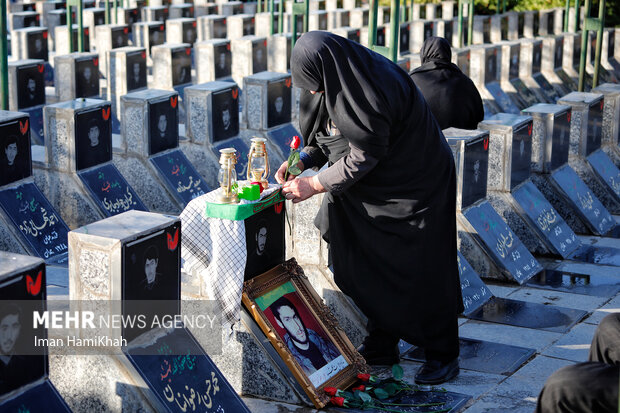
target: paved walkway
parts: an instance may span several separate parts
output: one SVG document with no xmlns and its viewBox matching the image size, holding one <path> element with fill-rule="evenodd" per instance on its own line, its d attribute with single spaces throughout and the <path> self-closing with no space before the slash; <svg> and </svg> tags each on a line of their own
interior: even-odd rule
<svg viewBox="0 0 620 413">
<path fill-rule="evenodd" d="M 590 296 L 546 290 L 507 284 L 492 284 L 488 286 L 495 296 L 539 303 L 551 306 L 560 306 L 587 311 L 588 315 L 566 333 L 557 333 L 468 320 L 460 318 L 460 336 L 536 349 L 536 354 L 516 372 L 509 376 L 482 373 L 463 369 L 457 379 L 443 385 L 447 390 L 470 395 L 472 399 L 462 411 L 469 413 L 496 412 L 527 413 L 533 412 L 538 394 L 548 376 L 561 367 L 578 362 L 587 360 L 591 340 L 597 325 L 604 316 L 611 312 L 620 312 L 620 294 L 611 298 Z M 316 412 L 316 409 L 266 401 L 252 398 L 244 398 L 251 411 L 258 413 L 303 413 Z M 406 376 L 411 382 L 420 364 L 415 362 L 401 361 Z"/>
</svg>

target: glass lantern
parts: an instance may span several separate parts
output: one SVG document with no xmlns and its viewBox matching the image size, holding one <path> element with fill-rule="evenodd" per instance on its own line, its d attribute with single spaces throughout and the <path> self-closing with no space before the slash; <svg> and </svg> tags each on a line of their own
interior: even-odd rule
<svg viewBox="0 0 620 413">
<path fill-rule="evenodd" d="M 254 137 L 251 140 L 251 147 L 248 156 L 248 160 L 247 179 L 252 182 L 259 182 L 263 189 L 267 189 L 269 185 L 267 178 L 268 179 L 270 171 L 269 168 L 269 161 L 266 146 L 266 138 Z"/>
<path fill-rule="evenodd" d="M 238 203 L 239 199 L 236 191 L 237 177 L 235 168 L 236 162 L 236 150 L 233 148 L 225 148 L 220 150 L 220 167 L 218 175 L 218 179 L 221 189 L 221 193 L 218 198 L 218 202 L 223 203 Z"/>
</svg>

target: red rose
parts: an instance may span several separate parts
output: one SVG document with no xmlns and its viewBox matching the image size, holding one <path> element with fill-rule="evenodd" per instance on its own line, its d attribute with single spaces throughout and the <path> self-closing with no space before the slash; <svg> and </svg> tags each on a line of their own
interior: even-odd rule
<svg viewBox="0 0 620 413">
<path fill-rule="evenodd" d="M 360 391 L 364 391 L 365 389 L 365 385 L 360 385 L 356 387 L 351 388 L 353 389 L 350 389 L 354 392 L 358 390 Z"/>
<path fill-rule="evenodd" d="M 357 378 L 364 382 L 368 382 L 370 379 L 371 375 L 369 374 L 361 374 L 361 373 L 357 375 Z"/>
<path fill-rule="evenodd" d="M 330 396 L 335 396 L 338 390 L 334 387 L 328 387 L 324 388 L 325 393 L 329 395 Z"/>
<path fill-rule="evenodd" d="M 301 142 L 299 136 L 295 135 L 292 139 L 292 140 L 290 145 L 291 149 L 297 150 L 300 145 Z"/>
<path fill-rule="evenodd" d="M 345 399 L 342 397 L 332 397 L 330 400 L 330 402 L 334 405 L 342 407 L 345 405 Z"/>
</svg>

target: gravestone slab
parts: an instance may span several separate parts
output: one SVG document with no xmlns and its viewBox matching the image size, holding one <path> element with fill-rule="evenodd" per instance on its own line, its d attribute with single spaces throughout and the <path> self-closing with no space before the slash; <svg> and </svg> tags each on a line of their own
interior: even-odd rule
<svg viewBox="0 0 620 413">
<path fill-rule="evenodd" d="M 614 158 L 617 158 L 620 151 L 620 84 L 605 83 L 598 86 L 591 92 L 596 93 L 604 94 L 603 128 L 602 139 L 601 143 L 607 153 Z"/>
<path fill-rule="evenodd" d="M 225 3 L 219 3 L 218 6 L 219 10 L 219 14 L 229 16 L 243 13 L 244 7 L 243 2 L 239 1 L 229 1 Z"/>
<path fill-rule="evenodd" d="M 40 15 L 35 11 L 22 11 L 12 13 L 8 16 L 9 18 L 9 25 L 10 23 L 9 31 L 27 27 L 32 27 L 40 25 Z"/>
<path fill-rule="evenodd" d="M 150 161 L 163 179 L 169 191 L 181 205 L 185 205 L 193 199 L 210 191 L 210 189 L 198 173 L 194 167 L 180 150 L 176 149 L 150 157 Z"/>
<path fill-rule="evenodd" d="M 42 60 L 29 59 L 13 61 L 8 63 L 9 99 L 9 109 L 12 111 L 21 111 L 31 116 L 28 120 L 32 139 L 36 144 L 43 144 L 44 140 L 42 109 L 46 102 L 45 91 L 45 62 Z"/>
<path fill-rule="evenodd" d="M 271 28 L 272 16 L 270 12 L 260 12 L 255 15 L 255 30 L 253 34 L 257 36 L 269 38 L 271 32 Z M 279 19 L 279 15 L 276 13 L 274 13 L 273 18 L 273 31 L 274 35 L 279 33 L 279 24 L 278 26 Z"/>
<path fill-rule="evenodd" d="M 531 168 L 533 172 L 540 173 L 550 173 L 568 162 L 569 155 L 570 133 L 570 123 L 572 111 L 570 106 L 541 103 L 524 109 L 523 113 L 533 117 L 532 154 Z"/>
<path fill-rule="evenodd" d="M 195 18 L 177 18 L 175 19 L 170 19 L 166 20 L 166 42 L 173 44 L 188 44 L 192 45 L 196 42 L 197 36 L 197 23 Z"/>
<path fill-rule="evenodd" d="M 56 56 L 70 53 L 78 50 L 78 28 L 77 24 L 72 24 L 73 45 L 73 50 L 70 51 L 68 39 L 68 26 L 64 25 L 56 26 L 54 30 L 55 32 L 55 48 Z M 83 47 L 85 52 L 90 51 L 91 47 L 91 37 L 91 29 L 88 27 L 84 27 L 83 32 Z"/>
<path fill-rule="evenodd" d="M 577 214 L 593 233 L 597 235 L 605 235 L 614 228 L 616 224 L 613 218 L 609 212 L 569 165 L 565 165 L 551 174 L 551 181 L 566 200 L 574 209 Z"/>
<path fill-rule="evenodd" d="M 290 69 L 291 51 L 292 51 L 291 42 L 292 35 L 288 34 L 277 34 L 268 37 L 268 70 L 274 72 L 279 72 L 286 73 Z"/>
<path fill-rule="evenodd" d="M 29 59 L 41 59 L 47 62 L 49 57 L 48 38 L 48 29 L 45 27 L 30 27 L 14 30 L 11 33 L 11 57 L 18 60 Z"/>
<path fill-rule="evenodd" d="M 458 253 L 457 259 L 459 270 L 459 275 L 461 286 L 461 290 L 464 308 L 463 314 L 466 316 L 480 308 L 488 301 L 492 298 L 493 294 L 480 278 L 459 251 Z"/>
<path fill-rule="evenodd" d="M 115 215 L 130 210 L 134 210 L 147 211 L 147 209 L 131 186 L 127 182 L 114 165 L 110 163 L 106 163 L 84 171 L 78 171 L 78 176 L 93 198 L 103 215 L 107 217 Z"/>
<path fill-rule="evenodd" d="M 488 190 L 510 192 L 521 183 L 528 179 L 530 172 L 532 142 L 531 142 L 533 123 L 531 116 L 522 116 L 503 113 L 499 113 L 479 123 L 479 128 L 490 132 L 489 169 Z"/>
<path fill-rule="evenodd" d="M 541 68 L 543 74 L 546 80 L 550 82 L 558 98 L 571 92 L 569 86 L 564 84 L 561 76 L 565 75 L 562 69 L 564 42 L 564 37 L 560 35 L 556 36 L 550 36 L 543 38 L 543 52 Z M 562 71 L 562 74 L 558 74 L 558 71 Z"/>
<path fill-rule="evenodd" d="M 532 287 L 570 293 L 604 297 L 614 297 L 620 290 L 620 284 L 618 283 L 617 268 L 572 261 L 565 261 L 555 260 L 552 262 L 548 260 L 542 260 L 545 271 L 529 280 L 526 285 Z"/>
<path fill-rule="evenodd" d="M 48 36 L 48 47 L 50 51 L 55 51 L 56 41 L 55 43 L 56 35 L 55 37 L 56 32 L 55 28 L 58 26 L 62 26 L 66 25 L 66 10 L 54 9 L 56 10 L 50 10 L 45 17 L 46 21 L 46 26 L 48 29 L 49 38 Z"/>
<path fill-rule="evenodd" d="M 472 40 L 473 44 L 484 44 L 491 43 L 490 34 L 490 27 L 491 25 L 490 20 L 490 16 L 474 15 L 473 28 L 473 33 Z"/>
<path fill-rule="evenodd" d="M 120 118 L 119 113 L 121 96 L 131 92 L 147 88 L 147 56 L 146 49 L 141 47 L 124 47 L 115 49 L 109 51 L 109 58 L 108 71 L 106 75 L 108 99 L 112 102 L 112 127 L 113 133 L 120 133 Z"/>
<path fill-rule="evenodd" d="M 105 8 L 89 7 L 91 8 L 83 8 L 83 15 L 84 27 L 89 27 L 90 44 L 95 44 L 96 40 L 96 26 L 105 24 Z"/>
<path fill-rule="evenodd" d="M 235 14 L 237 15 L 228 16 L 226 20 L 227 27 L 226 31 L 228 39 L 232 40 L 240 38 L 244 36 L 253 35 L 255 34 L 255 18 L 253 15 L 245 14 Z"/>
<path fill-rule="evenodd" d="M 197 78 L 196 83 L 200 84 L 217 80 L 231 79 L 232 70 L 232 57 L 230 41 L 226 39 L 214 39 L 212 40 L 200 41 L 194 44 L 194 51 L 196 63 L 196 74 Z"/>
<path fill-rule="evenodd" d="M 197 19 L 197 40 L 202 41 L 216 39 L 227 39 L 227 17 L 222 15 L 209 15 L 207 16 L 202 16 Z"/>
<path fill-rule="evenodd" d="M 467 338 L 459 338 L 460 351 L 459 356 L 459 367 L 462 369 L 482 372 L 492 374 L 500 374 L 508 376 L 512 374 L 517 370 L 536 353 L 535 349 L 526 348 L 498 343 Z M 424 351 L 421 347 L 415 347 L 403 356 L 404 359 L 419 362 L 425 362 Z"/>
<path fill-rule="evenodd" d="M 97 54 L 93 53 L 75 53 L 54 57 L 55 69 L 54 73 L 56 90 L 59 101 L 68 101 L 77 98 L 83 98 L 96 97 L 100 95 L 99 80 L 99 58 Z"/>
<path fill-rule="evenodd" d="M 461 48 L 463 49 L 455 49 L 452 55 L 452 60 L 459 68 L 465 75 L 469 77 L 470 73 L 470 67 L 471 53 L 469 49 Z"/>
<path fill-rule="evenodd" d="M 185 3 L 173 2 L 169 7 L 169 14 L 168 19 L 191 18 L 193 18 L 195 10 L 192 3 Z"/>
<path fill-rule="evenodd" d="M 487 193 L 489 135 L 487 131 L 479 130 L 466 130 L 454 128 L 449 128 L 442 131 L 452 150 L 456 165 L 457 171 L 457 211 L 462 211 L 478 201 L 485 198 Z"/>
<path fill-rule="evenodd" d="M 620 171 L 618 168 L 607 155 L 606 153 L 599 149 L 590 154 L 587 158 L 588 162 L 592 168 L 592 169 L 599 180 L 608 191 L 611 196 L 620 202 Z"/>
<path fill-rule="evenodd" d="M 411 34 L 411 40 L 409 40 L 410 49 L 408 50 L 414 53 L 419 53 L 423 43 L 427 38 L 433 36 L 434 31 L 435 23 L 431 21 L 421 20 L 416 21 L 414 20 L 411 24 L 410 28 Z"/>
<path fill-rule="evenodd" d="M 44 380 L 42 383 L 12 398 L 0 403 L 0 407 L 3 411 L 10 412 L 22 412 L 26 411 L 31 412 L 43 411 L 58 412 L 66 412 L 68 413 L 72 411 L 49 380 Z"/>
<path fill-rule="evenodd" d="M 165 27 L 163 21 L 156 21 L 154 22 L 141 22 L 134 24 L 135 36 L 135 46 L 145 48 L 149 59 L 152 57 L 152 47 L 164 44 L 165 40 Z"/>
<path fill-rule="evenodd" d="M 152 50 L 153 66 L 153 81 L 152 86 L 159 89 L 172 90 L 181 86 L 192 82 L 191 71 L 191 49 L 190 44 L 163 44 L 165 45 L 154 46 Z"/>
<path fill-rule="evenodd" d="M 168 18 L 169 10 L 168 6 L 160 5 L 161 6 L 152 6 L 142 7 L 142 22 L 165 22 Z"/>
<path fill-rule="evenodd" d="M 369 8 L 358 7 L 350 10 L 349 19 L 349 23 L 351 27 L 360 28 L 360 29 L 368 26 L 369 16 Z"/>
<path fill-rule="evenodd" d="M 524 103 L 525 107 L 533 106 L 538 103 L 540 103 L 538 98 L 525 84 L 522 79 L 518 78 L 514 78 L 509 81 L 514 88 L 517 92 L 520 98 Z"/>
<path fill-rule="evenodd" d="M 143 347 L 130 348 L 125 353 L 131 363 L 150 388 L 159 403 L 158 407 L 159 411 L 174 412 L 182 412 L 193 405 L 204 409 L 216 411 L 250 412 L 243 402 L 211 359 L 198 343 L 191 333 L 185 329 L 178 328 L 153 343 Z M 180 359 L 187 363 L 185 368 L 175 368 L 175 374 L 170 370 L 165 374 L 161 373 L 169 367 L 175 365 L 175 361 Z"/>
<path fill-rule="evenodd" d="M 359 43 L 361 39 L 360 38 L 361 33 L 359 29 L 354 28 L 346 26 L 342 26 L 344 27 L 337 28 L 332 31 L 332 33 L 339 35 L 348 39 Z M 406 59 L 407 61 L 408 63 L 408 59 Z"/>
<path fill-rule="evenodd" d="M 553 332 L 564 333 L 568 332 L 572 327 L 583 319 L 587 315 L 586 311 L 556 306 L 550 306 L 538 303 L 515 300 L 504 298 L 492 297 L 494 298 L 477 311 L 468 316 L 470 319 L 494 323 L 505 324 L 521 327 Z"/>
<path fill-rule="evenodd" d="M 328 27 L 322 30 L 327 30 L 331 31 L 338 28 L 351 25 L 351 20 L 350 11 L 343 8 L 331 10 L 326 12 L 326 18 L 323 18 L 323 22 L 319 22 L 315 17 L 314 27 L 316 27 L 321 23 Z"/>
<path fill-rule="evenodd" d="M 128 25 L 112 24 L 105 24 L 96 26 L 96 35 L 95 39 L 96 49 L 99 56 L 99 68 L 100 74 L 104 77 L 106 76 L 108 68 L 108 53 L 110 50 L 128 46 L 129 42 L 129 33 L 130 29 Z"/>
<path fill-rule="evenodd" d="M 571 257 L 580 248 L 581 244 L 573 231 L 544 197 L 532 182 L 527 182 L 511 193 L 520 207 L 519 213 L 524 219 L 536 232 L 546 245 L 553 253 L 566 259 Z"/>
<path fill-rule="evenodd" d="M 236 84 L 243 84 L 243 78 L 250 75 L 266 71 L 268 66 L 267 61 L 267 39 L 263 37 L 252 36 L 250 35 L 237 39 L 231 40 L 232 56 L 232 77 Z"/>
<path fill-rule="evenodd" d="M 544 269 L 536 260 L 488 202 L 484 201 L 466 210 L 463 214 L 476 232 L 481 245 L 486 252 L 505 273 L 521 284 Z"/>
<path fill-rule="evenodd" d="M 454 413 L 459 412 L 467 403 L 471 398 L 471 396 L 453 392 L 445 391 L 422 390 L 416 391 L 409 390 L 400 393 L 399 395 L 385 399 L 383 402 L 409 405 L 408 404 L 427 406 L 431 405 L 435 408 L 441 408 L 443 412 Z M 369 408 L 360 409 L 348 407 L 344 408 L 330 406 L 330 410 L 355 413 L 363 412 L 378 413 L 384 411 L 383 409 Z M 423 412 L 428 411 L 428 407 L 407 407 L 407 412 Z"/>
</svg>

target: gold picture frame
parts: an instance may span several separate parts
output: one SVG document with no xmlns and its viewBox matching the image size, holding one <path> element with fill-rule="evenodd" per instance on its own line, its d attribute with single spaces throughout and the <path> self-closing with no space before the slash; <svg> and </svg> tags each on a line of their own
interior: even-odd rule
<svg viewBox="0 0 620 413">
<path fill-rule="evenodd" d="M 244 283 L 242 300 L 244 304 L 317 409 L 324 407 L 330 400 L 330 396 L 325 393 L 324 388 L 329 387 L 345 389 L 356 382 L 358 373 L 367 373 L 369 369 L 363 358 L 357 351 L 348 338 L 332 313 L 315 291 L 294 258 L 287 261 L 271 270 Z"/>
</svg>

